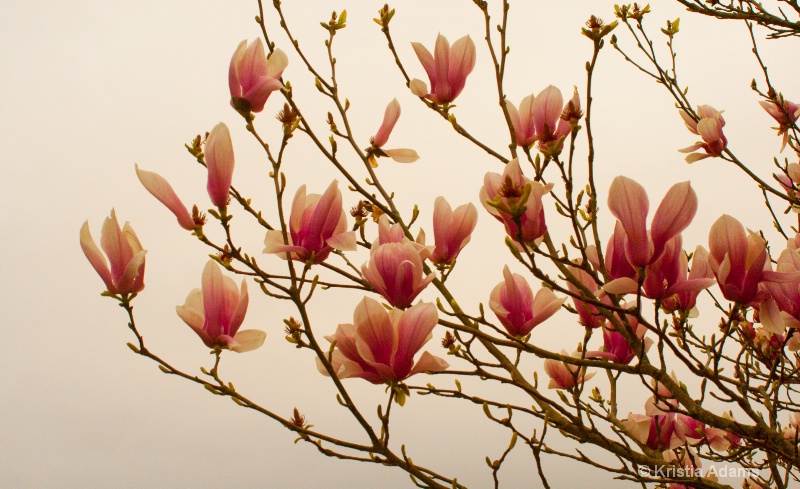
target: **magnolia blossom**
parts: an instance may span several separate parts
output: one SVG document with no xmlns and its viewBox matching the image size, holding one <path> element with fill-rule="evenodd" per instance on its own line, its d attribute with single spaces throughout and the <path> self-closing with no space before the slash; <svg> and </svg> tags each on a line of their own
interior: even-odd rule
<svg viewBox="0 0 800 489">
<path fill-rule="evenodd" d="M 800 188 L 800 164 L 796 163 L 789 163 L 786 168 L 786 173 L 777 174 L 773 174 L 778 181 L 787 193 L 788 196 L 796 199 L 800 199 L 800 192 L 798 192 L 798 188 Z M 796 212 L 800 210 L 795 204 L 792 209 Z"/>
<path fill-rule="evenodd" d="M 204 154 L 208 173 L 207 191 L 213 204 L 218 207 L 225 207 L 228 202 L 234 167 L 234 154 L 229 131 L 225 123 L 218 123 L 211 131 L 205 144 Z"/>
<path fill-rule="evenodd" d="M 691 115 L 684 110 L 680 110 L 679 113 L 685 123 L 687 128 L 694 134 L 701 136 L 703 140 L 679 151 L 683 153 L 691 153 L 685 157 L 686 163 L 692 163 L 705 158 L 719 156 L 726 148 L 727 144 L 727 140 L 722 131 L 725 124 L 724 118 L 722 116 L 722 111 L 718 111 L 709 105 L 699 105 L 697 111 L 700 120 L 695 121 Z M 704 149 L 705 153 L 692 153 L 700 149 Z"/>
<path fill-rule="evenodd" d="M 383 121 L 378 131 L 371 140 L 371 157 L 370 161 L 374 167 L 378 164 L 374 160 L 374 156 L 386 156 L 400 163 L 410 163 L 419 159 L 417 152 L 412 149 L 383 149 L 401 113 L 400 105 L 397 99 L 393 99 L 387 106 L 385 112 Z"/>
<path fill-rule="evenodd" d="M 544 360 L 544 369 L 546 373 L 550 378 L 549 389 L 570 389 L 592 378 L 596 373 L 585 374 L 586 368 L 575 365 L 568 364 L 557 360 L 549 359 Z M 575 358 L 581 358 L 580 352 L 574 352 L 571 356 Z M 569 356 L 565 349 L 560 353 L 564 356 Z"/>
<path fill-rule="evenodd" d="M 762 282 L 762 286 L 770 296 L 760 305 L 760 318 L 764 327 L 775 333 L 783 333 L 786 327 L 800 328 L 800 253 L 797 240 L 800 235 L 787 241 L 787 247 L 781 253 L 777 261 L 776 272 L 792 275 L 796 278 L 782 282 Z"/>
<path fill-rule="evenodd" d="M 85 255 L 105 284 L 107 292 L 124 295 L 140 292 L 144 287 L 145 253 L 132 227 L 126 222 L 121 230 L 113 208 L 109 217 L 105 219 L 101 232 L 101 246 L 107 257 L 107 261 L 93 239 L 89 229 L 88 221 L 84 222 L 80 231 L 80 245 Z"/>
<path fill-rule="evenodd" d="M 632 360 L 636 358 L 636 354 L 623 334 L 617 331 L 609 323 L 603 323 L 603 341 L 604 343 L 602 351 L 588 351 L 585 356 L 593 358 L 605 358 L 614 363 L 629 364 Z M 638 323 L 635 317 L 631 315 L 626 315 L 626 318 L 636 336 L 643 344 L 645 354 L 653 344 L 653 339 L 644 338 L 647 331 L 647 327 Z"/>
<path fill-rule="evenodd" d="M 356 249 L 355 233 L 347 230 L 346 216 L 342 206 L 342 195 L 338 188 L 338 183 L 335 179 L 322 195 L 306 193 L 305 184 L 299 188 L 293 201 L 289 225 L 291 231 L 287 237 L 288 243 L 284 243 L 282 231 L 271 230 L 266 233 L 264 253 L 274 253 L 285 259 L 288 252 L 291 259 L 306 262 L 310 260 L 315 264 L 323 262 L 333 249 L 352 251 Z"/>
<path fill-rule="evenodd" d="M 407 308 L 417 296 L 435 277 L 435 272 L 423 277 L 423 261 L 428 255 L 429 251 L 424 247 L 407 239 L 400 242 L 391 242 L 384 244 L 372 244 L 369 263 L 362 266 L 362 273 L 365 279 L 393 306 L 399 308 Z"/>
<path fill-rule="evenodd" d="M 534 297 L 532 290 L 523 276 L 511 273 L 507 265 L 503 271 L 504 281 L 497 285 L 491 292 L 489 306 L 511 336 L 525 336 L 531 332 L 533 328 L 555 314 L 566 300 L 566 298 L 559 298 L 548 288 L 541 288 Z"/>
<path fill-rule="evenodd" d="M 425 351 L 418 361 L 414 363 L 414 356 L 431 337 L 431 333 L 438 320 L 437 310 L 433 304 L 421 302 L 405 311 L 394 309 L 387 311 L 378 301 L 365 297 L 354 310 L 354 324 L 340 324 L 334 335 L 325 337 L 336 345 L 330 360 L 333 370 L 339 378 L 361 377 L 375 384 L 400 382 L 415 374 L 423 372 L 442 372 L 449 366 L 444 360 Z M 317 365 L 320 372 L 325 375 L 330 375 L 323 363 L 317 358 Z"/>
<path fill-rule="evenodd" d="M 475 64 L 476 52 L 474 43 L 468 35 L 458 40 L 451 46 L 445 37 L 439 34 L 436 41 L 435 50 L 433 56 L 422 44 L 414 42 L 412 45 L 429 78 L 431 86 L 429 92 L 427 85 L 419 79 L 415 79 L 410 82 L 410 88 L 415 95 L 429 99 L 433 103 L 441 105 L 447 104 L 455 100 L 464 88 L 467 76 L 472 72 Z"/>
<path fill-rule="evenodd" d="M 185 229 L 191 231 L 195 229 L 196 225 L 191 215 L 166 179 L 155 173 L 139 169 L 137 164 L 136 169 L 137 176 L 144 187 L 173 213 L 176 217 L 180 226 Z"/>
<path fill-rule="evenodd" d="M 703 255 L 696 256 L 692 266 L 696 276 L 687 277 L 688 261 L 682 247 L 682 238 L 679 234 L 666 242 L 663 255 L 648 265 L 645 270 L 646 275 L 643 285 L 644 296 L 653 299 L 665 299 L 675 296 L 680 301 L 678 294 L 694 294 L 693 298 L 689 296 L 684 297 L 686 301 L 691 303 L 691 307 L 682 310 L 688 310 L 695 306 L 691 299 L 695 299 L 699 292 L 715 284 L 713 273 L 708 267 L 703 267 Z"/>
<path fill-rule="evenodd" d="M 457 257 L 462 249 L 469 243 L 471 235 L 477 223 L 478 214 L 474 205 L 470 203 L 459 206 L 453 211 L 446 200 L 440 196 L 435 200 L 433 221 L 434 237 L 435 245 L 431 253 L 430 259 L 432 263 L 447 265 L 452 263 Z"/>
<path fill-rule="evenodd" d="M 676 448 L 683 444 L 683 440 L 679 437 L 675 431 L 675 414 L 671 413 L 659 415 L 646 415 L 629 413 L 628 417 L 620 422 L 631 437 L 640 443 L 654 450 L 668 450 Z"/>
<path fill-rule="evenodd" d="M 734 218 L 728 215 L 722 215 L 712 226 L 709 236 L 709 250 L 708 263 L 714 274 L 724 297 L 731 301 L 750 306 L 758 301 L 760 282 L 785 282 L 800 277 L 800 274 L 773 272 L 768 269 L 768 258 L 765 241 L 757 234 L 751 231 L 746 236 L 744 227 Z"/>
<path fill-rule="evenodd" d="M 523 175 L 518 159 L 514 158 L 506 165 L 503 174 L 487 173 L 484 178 L 484 185 L 481 189 L 480 196 L 481 202 L 488 212 L 505 225 L 506 233 L 517 242 L 530 243 L 535 243 L 546 233 L 547 229 L 542 198 L 553 188 L 553 184 L 543 185 L 537 182 L 533 182 Z M 520 199 L 528 192 L 527 186 L 531 186 L 528 197 L 524 202 Z"/>
<path fill-rule="evenodd" d="M 789 134 L 789 130 L 793 128 L 800 117 L 800 105 L 782 98 L 782 96 L 778 96 L 778 103 L 770 101 L 761 101 L 759 102 L 762 107 L 780 125 L 776 128 L 778 131 L 778 135 L 783 135 L 782 142 L 781 151 L 783 151 L 788 141 Z"/>
<path fill-rule="evenodd" d="M 571 120 L 579 118 L 580 106 L 577 91 L 570 102 L 564 107 L 562 95 L 559 89 L 551 85 L 538 94 L 534 100 L 532 109 L 534 126 L 539 149 L 545 156 L 556 156 L 562 151 L 564 139 L 570 134 L 572 129 Z"/>
<path fill-rule="evenodd" d="M 785 438 L 791 440 L 795 442 L 798 440 L 798 431 L 800 428 L 800 413 L 794 412 L 789 414 L 789 421 L 787 425 L 783 427 L 782 433 Z"/>
<path fill-rule="evenodd" d="M 265 55 L 263 44 L 259 38 L 248 45 L 246 40 L 241 42 L 237 48 L 231 60 L 229 70 L 229 85 L 231 96 L 231 105 L 237 110 L 245 113 L 262 111 L 268 98 L 272 92 L 283 88 L 280 79 L 282 74 L 288 63 L 288 59 L 284 52 L 277 48 L 267 59 Z"/>
<path fill-rule="evenodd" d="M 240 291 L 233 280 L 223 275 L 215 261 L 211 260 L 205 266 L 202 277 L 202 289 L 193 289 L 188 295 L 184 305 L 175 307 L 180 318 L 193 329 L 209 348 L 217 347 L 238 352 L 244 352 L 260 348 L 267 334 L 259 330 L 249 330 L 239 331 L 248 307 L 248 294 L 245 280 L 243 280 Z"/>
<path fill-rule="evenodd" d="M 643 267 L 657 260 L 664 251 L 667 242 L 685 230 L 691 222 L 697 210 L 697 197 L 689 182 L 684 182 L 673 185 L 662 200 L 652 220 L 650 230 L 647 229 L 646 221 L 649 209 L 648 197 L 644 188 L 636 182 L 624 176 L 619 176 L 614 179 L 609 190 L 608 205 L 610 211 L 621 223 L 625 233 L 625 253 L 631 265 L 635 267 Z"/>
</svg>

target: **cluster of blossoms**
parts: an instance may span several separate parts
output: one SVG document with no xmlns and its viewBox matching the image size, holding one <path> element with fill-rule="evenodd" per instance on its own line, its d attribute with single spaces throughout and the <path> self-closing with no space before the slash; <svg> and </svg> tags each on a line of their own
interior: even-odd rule
<svg viewBox="0 0 800 489">
<path fill-rule="evenodd" d="M 602 345 L 591 351 L 586 343 L 571 355 L 565 350 L 543 362 L 550 388 L 576 392 L 596 374 L 588 369 L 603 362 L 627 367 L 646 357 L 655 340 L 646 334 L 656 330 L 641 316 L 641 298 L 649 299 L 679 323 L 697 315 L 697 295 L 715 285 L 731 304 L 731 324 L 762 363 L 772 367 L 785 352 L 800 350 L 800 233 L 790 239 L 773 266 L 765 239 L 728 215 L 721 216 L 710 229 L 707 249 L 698 245 L 690 256 L 683 250 L 683 234 L 698 211 L 698 199 L 689 182 L 676 183 L 666 193 L 648 224 L 649 200 L 644 188 L 632 179 L 618 175 L 609 187 L 607 207 L 617 221 L 603 253 L 594 244 L 581 248 L 583 259 L 563 259 L 563 283 L 549 282 L 535 292 L 524 277 L 504 266 L 501 281 L 490 292 L 487 303 L 507 334 L 502 339 L 527 343 L 534 328 L 569 306 L 552 289 L 569 294 L 580 325 L 586 328 L 587 344 L 594 329 L 602 333 Z M 377 236 L 371 244 L 366 242 L 364 218 L 349 226 L 339 182 L 334 179 L 321 194 L 309 193 L 303 184 L 296 191 L 285 228 L 266 231 L 263 252 L 310 268 L 324 263 L 333 255 L 369 247 L 369 259 L 355 270 L 359 287 L 379 295 L 388 305 L 366 296 L 355 307 L 352 324 L 340 324 L 328 339 L 332 345 L 326 356 L 318 350 L 316 362 L 320 373 L 344 378 L 359 377 L 375 384 L 390 384 L 400 396 L 406 379 L 420 372 L 445 372 L 448 362 L 426 351 L 416 358 L 440 320 L 436 305 L 417 299 L 429 285 L 452 270 L 476 227 L 479 212 L 471 202 L 454 208 L 441 196 L 433 205 L 433 245 L 426 245 L 424 230 L 414 240 L 408 227 L 376 212 Z M 218 266 L 234 271 L 225 256 L 205 264 L 201 288 L 192 290 L 176 313 L 210 349 L 243 352 L 261 347 L 267 334 L 258 330 L 240 330 L 250 301 L 244 279 L 239 287 Z M 707 425 L 687 414 L 670 390 L 657 382 L 642 414 L 631 414 L 618 425 L 641 446 L 661 453 L 665 461 L 695 467 L 694 447 L 705 445 L 715 452 L 734 450 L 743 442 L 737 434 Z M 478 196 L 487 212 L 502 223 L 512 252 L 535 252 L 549 236 L 544 205 L 555 185 L 526 177 L 516 157 L 500 173 L 486 173 Z M 516 144 L 529 156 L 534 145 L 547 161 L 558 161 L 568 136 L 577 134 L 582 113 L 577 89 L 566 104 L 559 89 L 550 85 L 538 94 L 524 97 L 518 107 L 506 100 L 505 107 Z M 81 248 L 105 284 L 107 294 L 126 302 L 144 289 L 145 252 L 129 224 L 120 229 L 114 210 L 102 227 L 100 252 L 85 222 L 80 232 Z M 270 95 L 284 87 L 281 77 L 289 58 L 277 48 L 267 57 L 262 42 L 240 43 L 229 65 L 230 105 L 251 124 L 255 113 L 263 111 Z M 451 45 L 439 34 L 433 54 L 418 42 L 412 45 L 427 74 L 430 86 L 416 78 L 409 83 L 410 91 L 445 115 L 462 91 L 475 65 L 475 45 L 467 35 Z M 196 148 L 196 155 L 208 170 L 207 191 L 214 215 L 226 222 L 235 163 L 230 131 L 220 122 Z M 689 163 L 723 155 L 727 148 L 722 112 L 702 104 L 696 112 L 679 111 L 688 129 L 703 140 L 683 150 Z M 143 187 L 172 212 L 181 227 L 202 238 L 205 219 L 195 207 L 190 213 L 166 178 L 135 167 Z M 366 161 L 374 168 L 381 156 L 406 164 L 420 158 L 414 149 L 385 149 L 402 111 L 395 98 L 386 107 L 381 124 L 365 149 Z M 800 115 L 798 105 L 778 97 L 761 105 L 778 122 L 783 151 Z M 798 200 L 800 164 L 792 163 L 777 178 L 789 197 Z M 793 414 L 780 432 L 785 439 L 799 442 L 800 415 Z M 672 384 L 685 388 L 673 374 Z M 733 422 L 732 412 L 721 417 Z"/>
</svg>

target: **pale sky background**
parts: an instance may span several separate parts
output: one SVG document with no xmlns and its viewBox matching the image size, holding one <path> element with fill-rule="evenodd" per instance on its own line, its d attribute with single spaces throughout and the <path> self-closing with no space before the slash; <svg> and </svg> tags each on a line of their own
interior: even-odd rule
<svg viewBox="0 0 800 489">
<path fill-rule="evenodd" d="M 3 150 L 2 204 L 5 214 L 0 272 L 6 281 L 0 307 L 6 342 L 0 361 L 3 377 L 0 390 L 0 486 L 10 488 L 174 488 L 245 488 L 365 487 L 411 488 L 407 475 L 400 470 L 328 459 L 280 426 L 179 379 L 161 374 L 154 364 L 129 352 L 125 313 L 112 301 L 99 296 L 103 286 L 78 246 L 78 228 L 88 218 L 95 239 L 112 206 L 121 221 L 130 221 L 147 251 L 146 289 L 135 301 L 138 325 L 152 351 L 191 373 L 211 364 L 207 349 L 173 311 L 199 283 L 208 252 L 136 181 L 134 163 L 167 177 L 186 204 L 209 208 L 204 172 L 182 146 L 222 120 L 230 126 L 237 159 L 234 184 L 268 213 L 273 206 L 265 161 L 228 102 L 227 63 L 240 40 L 258 37 L 256 0 L 1 2 L 0 8 L 0 145 Z M 377 171 L 408 217 L 415 202 L 423 209 L 419 222 L 432 238 L 431 207 L 436 195 L 443 195 L 455 206 L 472 200 L 479 208 L 479 227 L 449 281 L 462 303 L 474 308 L 501 278 L 502 264 L 509 261 L 501 228 L 479 205 L 477 197 L 485 171 L 502 172 L 501 165 L 453 133 L 445 122 L 422 106 L 404 87 L 373 18 L 384 1 L 285 1 L 288 20 L 313 63 L 323 61 L 325 32 L 318 26 L 336 9 L 348 8 L 348 28 L 337 36 L 335 46 L 342 93 L 351 99 L 351 122 L 364 148 L 380 123 L 386 103 L 397 96 L 404 111 L 387 147 L 413 147 L 423 158 L 412 166 L 383 161 Z M 614 176 L 623 173 L 647 186 L 654 209 L 670 185 L 690 178 L 700 199 L 700 212 L 683 238 L 686 250 L 706 242 L 709 225 L 724 212 L 737 216 L 747 227 L 771 230 L 758 192 L 738 171 L 714 159 L 687 166 L 677 149 L 694 143 L 665 92 L 626 63 L 610 47 L 602 53 L 596 79 L 594 127 L 597 135 L 598 188 L 604 193 Z M 743 26 L 686 15 L 672 1 L 656 0 L 648 23 L 664 57 L 658 26 L 681 15 L 681 32 L 677 39 L 681 74 L 694 103 L 724 109 L 729 147 L 766 180 L 781 142 L 748 86 L 753 77 L 763 84 Z M 266 345 L 255 353 L 224 355 L 221 371 L 241 392 L 286 416 L 295 405 L 319 431 L 344 435 L 355 433 L 354 424 L 335 400 L 333 386 L 317 373 L 311 354 L 293 349 L 284 339 L 282 320 L 292 314 L 286 304 L 262 296 L 251 286 L 251 306 L 243 327 L 268 331 Z M 578 33 L 590 13 L 613 21 L 612 1 L 515 2 L 512 7 L 507 96 L 515 103 L 553 83 L 568 97 L 574 84 L 585 94 L 585 66 L 592 44 Z M 478 407 L 413 395 L 393 420 L 395 443 L 406 442 L 411 458 L 473 487 L 488 487 L 491 478 L 483 457 L 498 458 L 508 438 L 490 424 Z M 508 151 L 483 35 L 482 17 L 471 1 L 395 1 L 394 39 L 412 77 L 426 78 L 409 44 L 417 40 L 431 48 L 439 31 L 452 41 L 469 33 L 478 47 L 478 63 L 454 111 L 462 125 L 500 152 Z M 273 39 L 291 58 L 286 73 L 302 106 L 324 138 L 327 106 L 268 10 Z M 336 175 L 297 135 L 287 153 L 288 199 L 302 182 L 319 194 Z M 800 99 L 797 41 L 761 43 L 775 83 L 791 101 Z M 330 292 L 311 309 L 317 334 L 331 334 L 338 323 L 350 322 L 359 296 Z M 603 473 L 545 458 L 552 487 L 621 487 Z M 573 349 L 584 332 L 565 314 L 537 328 L 533 340 L 555 349 Z M 263 234 L 235 209 L 239 241 L 270 270 L 282 269 L 278 258 L 261 255 Z M 500 475 L 509 488 L 535 476 L 530 455 L 518 445 Z M 382 388 L 354 378 L 345 382 L 370 417 L 385 398 Z M 275 94 L 255 124 L 269 141 L 278 142 L 280 127 L 273 118 L 283 103 Z M 567 236 L 550 206 L 547 219 L 557 237 Z M 411 382 L 453 385 L 448 377 L 419 377 Z M 441 356 L 439 328 L 426 349 Z M 644 398 L 633 398 L 628 410 L 641 411 Z M 630 48 L 630 38 L 618 28 L 621 44 Z M 577 162 L 586 155 L 583 132 Z M 359 265 L 367 259 L 364 252 L 351 257 Z M 344 191 L 348 208 L 358 199 Z M 434 300 L 433 290 L 424 292 L 422 300 Z M 343 159 L 362 172 L 351 155 Z"/>
</svg>

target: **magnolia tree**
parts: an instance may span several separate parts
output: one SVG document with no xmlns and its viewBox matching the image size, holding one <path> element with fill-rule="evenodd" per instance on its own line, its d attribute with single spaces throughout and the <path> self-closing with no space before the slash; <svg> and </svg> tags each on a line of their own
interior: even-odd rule
<svg viewBox="0 0 800 489">
<path fill-rule="evenodd" d="M 213 363 L 197 372 L 181 370 L 146 344 L 135 321 L 133 305 L 144 289 L 145 251 L 130 224 L 121 225 L 113 210 L 102 226 L 98 248 L 86 222 L 79 233 L 82 250 L 105 284 L 104 296 L 117 301 L 127 313 L 133 352 L 155 362 L 164 373 L 184 379 L 279 423 L 329 457 L 401 468 L 418 487 L 466 487 L 431 461 L 418 460 L 390 436 L 393 414 L 422 394 L 472 406 L 508 435 L 508 447 L 496 458 L 485 458 L 496 488 L 506 456 L 514 449 L 528 452 L 543 487 L 550 487 L 541 459 L 558 456 L 649 487 L 732 487 L 709 464 L 737 471 L 736 483 L 749 488 L 788 488 L 799 481 L 800 406 L 795 386 L 800 382 L 800 238 L 795 210 L 800 206 L 800 108 L 773 86 L 758 50 L 759 32 L 773 39 L 800 35 L 798 2 L 781 0 L 771 9 L 757 2 L 678 1 L 690 11 L 719 19 L 739 20 L 750 32 L 752 52 L 762 69 L 752 98 L 771 116 L 779 137 L 773 171 L 758 174 L 738 159 L 725 136 L 723 111 L 691 99 L 675 73 L 679 19 L 649 29 L 650 6 L 617 5 L 611 22 L 592 16 L 581 30 L 592 50 L 584 79 L 566 93 L 551 85 L 518 101 L 507 97 L 504 82 L 508 57 L 508 3 L 472 2 L 485 23 L 485 32 L 467 34 L 452 43 L 440 34 L 433 43 L 412 42 L 417 60 L 401 56 L 391 22 L 397 10 L 384 5 L 375 18 L 398 72 L 379 75 L 401 77 L 410 92 L 389 95 L 382 122 L 368 141 L 351 129 L 350 101 L 341 95 L 333 43 L 348 24 L 345 10 L 320 23 L 327 32 L 325 64 L 315 64 L 293 35 L 278 0 L 269 12 L 258 2 L 259 39 L 241 42 L 233 53 L 228 70 L 231 107 L 242 117 L 242 127 L 263 149 L 274 207 L 263 212 L 234 185 L 234 151 L 229 128 L 221 123 L 185 146 L 207 174 L 209 205 L 188 209 L 167 181 L 155 172 L 136 167 L 139 182 L 174 215 L 185 232 L 211 250 L 210 260 L 197 266 L 199 285 L 175 311 L 211 351 Z M 699 210 L 698 199 L 689 180 L 672 184 L 652 214 L 644 186 L 621 174 L 606 189 L 595 186 L 596 174 L 611 171 L 595 158 L 592 128 L 592 86 L 600 52 L 611 49 L 668 92 L 686 126 L 686 163 L 716 158 L 745 173 L 760 191 L 773 219 L 760 230 L 747 230 L 734 215 L 721 215 L 707 231 L 708 242 L 687 250 L 681 237 Z M 397 204 L 392 182 L 381 175 L 384 166 L 418 160 L 416 150 L 393 148 L 389 140 L 402 111 L 399 100 L 423 105 L 495 163 L 480 181 L 458 181 L 473 188 L 478 201 L 450 203 L 442 196 L 417 197 L 432 206 L 433 222 L 419 222 L 419 208 L 408 211 Z M 330 407 L 350 414 L 361 432 L 347 438 L 311 426 L 300 409 L 282 413 L 236 389 L 220 370 L 224 357 L 261 348 L 267 333 L 278 334 L 281 319 L 287 340 L 333 384 L 337 394 Z M 492 147 L 459 123 L 457 102 L 480 56 L 489 56 L 496 85 L 490 92 L 507 127 L 507 147 Z M 480 287 L 488 276 L 499 280 L 479 304 L 463 303 L 447 281 L 463 267 L 459 255 L 469 243 L 478 219 L 496 219 L 496 254 L 506 255 L 508 265 L 479 277 L 462 277 Z M 318 189 L 286 175 L 287 148 L 300 139 L 310 142 L 340 177 Z M 264 300 L 291 302 L 296 312 L 289 318 L 267 318 L 273 330 L 242 329 L 253 290 Z M 341 288 L 351 300 L 340 304 L 353 321 L 338 325 L 310 311 L 310 301 Z M 327 123 L 305 116 L 309 111 L 291 85 L 310 83 L 327 99 Z M 237 240 L 232 223 L 242 221 L 262 227 L 264 248 L 246 249 Z M 564 347 L 552 350 L 531 339 L 534 328 L 547 328 L 555 321 Z M 373 386 L 379 405 L 357 402 L 348 390 L 364 380 Z M 497 384 L 517 392 L 508 397 L 485 394 L 481 384 Z M 561 220 L 569 234 L 560 238 L 547 230 Z M 623 394 L 639 408 L 624 411 Z M 529 358 L 544 360 L 531 371 Z M 586 148 L 586 157 L 576 158 L 576 148 Z M 427 343 L 435 335 L 442 348 Z"/>
</svg>

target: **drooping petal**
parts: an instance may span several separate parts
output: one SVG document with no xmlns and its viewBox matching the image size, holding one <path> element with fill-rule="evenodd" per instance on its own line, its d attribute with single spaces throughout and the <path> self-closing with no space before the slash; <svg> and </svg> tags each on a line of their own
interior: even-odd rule
<svg viewBox="0 0 800 489">
<path fill-rule="evenodd" d="M 142 170 L 136 164 L 136 172 L 139 179 L 143 186 L 175 215 L 180 226 L 185 229 L 191 231 L 195 229 L 195 224 L 189 212 L 185 206 L 181 201 L 169 183 L 161 176 L 153 172 Z"/>
<path fill-rule="evenodd" d="M 433 373 L 445 371 L 450 365 L 443 359 L 437 356 L 435 356 L 426 351 L 422 353 L 419 359 L 409 373 L 409 377 L 418 373 L 429 372 Z"/>
<path fill-rule="evenodd" d="M 266 337 L 266 333 L 259 330 L 244 330 L 236 333 L 233 338 L 234 342 L 229 344 L 229 348 L 233 351 L 241 353 L 254 350 L 262 346 Z"/>
<path fill-rule="evenodd" d="M 419 156 L 417 152 L 413 149 L 401 148 L 396 149 L 384 149 L 383 152 L 390 158 L 395 161 L 399 163 L 412 163 L 418 160 Z"/>
</svg>

